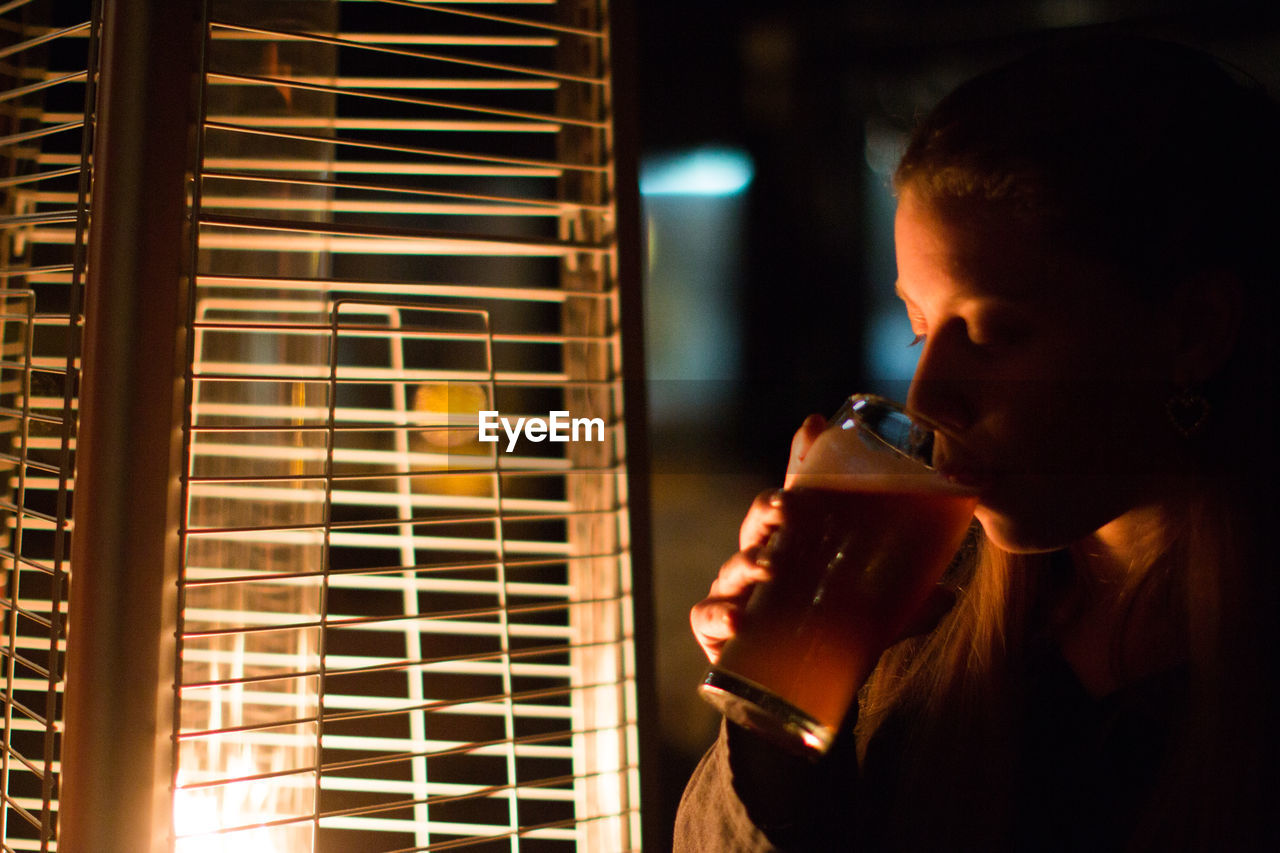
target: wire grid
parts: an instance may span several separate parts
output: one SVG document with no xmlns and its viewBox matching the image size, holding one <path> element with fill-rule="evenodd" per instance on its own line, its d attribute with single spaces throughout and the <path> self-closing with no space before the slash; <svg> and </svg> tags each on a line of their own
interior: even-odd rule
<svg viewBox="0 0 1280 853">
<path fill-rule="evenodd" d="M 210 850 L 628 850 L 638 845 L 635 706 L 609 133 L 606 12 L 595 3 L 432 4 L 397 2 L 215 3 L 209 29 L 191 384 L 176 826 L 180 853 Z M 475 420 L 483 408 L 512 418 L 562 411 L 601 424 L 600 441 L 480 443 Z"/>
<path fill-rule="evenodd" d="M 94 4 L 18 2 L 0 8 L 0 263 L 0 500 L 0 605 L 4 612 L 3 753 L 0 783 L 4 803 L 0 845 L 5 850 L 55 850 L 63 667 L 75 418 L 75 403 L 87 190 L 87 169 L 90 135 L 86 120 L 93 97 L 86 70 L 95 64 L 90 33 Z"/>
</svg>

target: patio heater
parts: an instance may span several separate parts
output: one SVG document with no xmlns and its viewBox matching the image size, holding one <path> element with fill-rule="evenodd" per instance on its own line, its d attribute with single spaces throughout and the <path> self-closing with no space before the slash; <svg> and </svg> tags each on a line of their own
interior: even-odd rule
<svg viewBox="0 0 1280 853">
<path fill-rule="evenodd" d="M 415 1 L 407 0 L 18 0 L 0 5 L 0 468 L 0 601 L 4 614 L 3 849 L 288 853 L 307 851 L 620 851 L 640 848 L 634 542 L 627 423 L 636 299 L 617 236 L 633 224 L 625 192 L 619 202 L 610 9 L 604 0 Z M 480 441 L 482 412 L 515 421 L 558 414 L 582 433 Z"/>
</svg>

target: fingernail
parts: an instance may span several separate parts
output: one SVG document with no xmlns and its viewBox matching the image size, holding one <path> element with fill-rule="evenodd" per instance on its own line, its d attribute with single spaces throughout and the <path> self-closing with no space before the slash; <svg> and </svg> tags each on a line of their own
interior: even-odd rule
<svg viewBox="0 0 1280 853">
<path fill-rule="evenodd" d="M 776 489 L 768 496 L 768 504 L 773 507 L 780 507 L 783 502 L 782 489 Z"/>
</svg>

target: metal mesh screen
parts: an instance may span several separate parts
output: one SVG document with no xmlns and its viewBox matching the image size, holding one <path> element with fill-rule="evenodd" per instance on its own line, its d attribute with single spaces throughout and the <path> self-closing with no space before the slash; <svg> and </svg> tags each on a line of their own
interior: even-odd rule
<svg viewBox="0 0 1280 853">
<path fill-rule="evenodd" d="M 177 851 L 624 850 L 639 847 L 635 674 L 625 475 L 606 7 L 597 2 L 424 3 L 387 0 L 219 0 L 208 5 L 192 187 L 194 295 L 190 320 L 186 406 L 173 827 Z M 0 6 L 0 98 L 5 290 L 0 293 L 0 449 L 6 660 L 4 785 L 6 849 L 55 849 L 63 605 L 75 411 L 80 274 L 91 143 L 93 51 L 88 4 L 58 2 Z M 481 411 L 508 418 L 565 418 L 566 439 L 478 441 Z"/>
<path fill-rule="evenodd" d="M 91 136 L 84 120 L 93 99 L 86 72 L 93 64 L 89 3 L 10 3 L 0 8 L 0 469 L 4 472 L 0 487 L 0 605 L 4 611 L 3 740 L 3 827 L 0 833 L 4 850 L 55 850 L 63 665 L 75 417 L 75 395 L 87 201 L 87 167 Z"/>
<path fill-rule="evenodd" d="M 620 415 L 610 214 L 603 27 L 598 10 L 584 4 L 516 4 L 519 17 L 446 4 L 224 3 L 211 21 L 203 179 L 187 556 L 179 849 L 199 849 L 214 830 L 276 823 L 242 833 L 265 846 L 314 842 L 322 849 L 627 849 L 635 833 L 633 709 L 621 473 Z M 598 423 L 598 441 L 524 442 L 511 449 L 478 441 L 478 414 L 485 409 L 516 417 L 561 411 Z M 182 839 L 186 809 L 209 824 Z"/>
</svg>

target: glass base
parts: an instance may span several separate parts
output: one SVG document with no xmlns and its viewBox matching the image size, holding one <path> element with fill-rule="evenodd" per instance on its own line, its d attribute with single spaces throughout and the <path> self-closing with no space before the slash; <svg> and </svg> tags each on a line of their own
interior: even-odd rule
<svg viewBox="0 0 1280 853">
<path fill-rule="evenodd" d="M 707 674 L 699 688 L 700 695 L 719 710 L 727 719 L 756 733 L 791 752 L 814 759 L 827 751 L 835 735 L 834 729 L 821 723 L 760 685 L 726 671 L 712 668 Z"/>
</svg>

